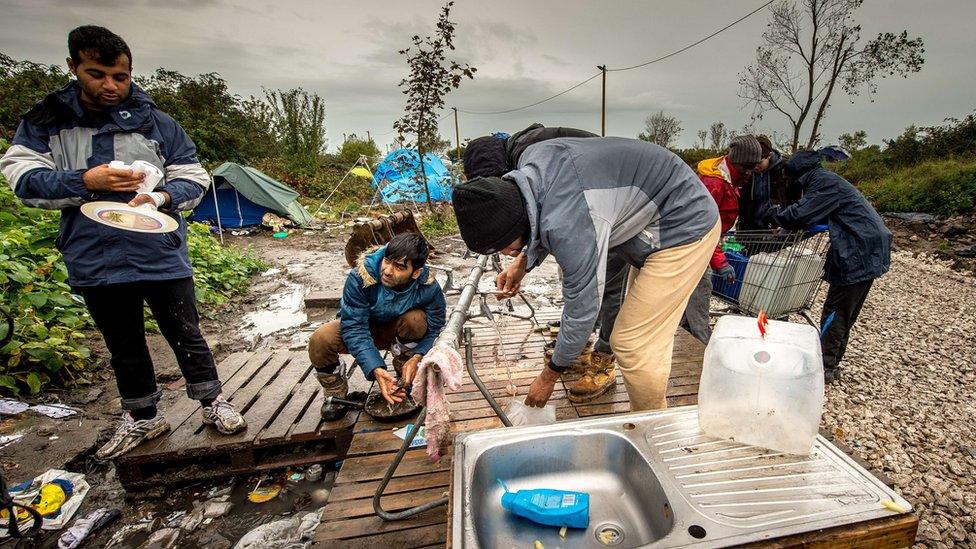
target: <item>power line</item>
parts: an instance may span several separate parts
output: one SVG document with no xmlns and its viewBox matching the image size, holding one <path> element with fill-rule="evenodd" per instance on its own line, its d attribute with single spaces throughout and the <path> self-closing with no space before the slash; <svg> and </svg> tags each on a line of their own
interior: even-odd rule
<svg viewBox="0 0 976 549">
<path fill-rule="evenodd" d="M 523 106 L 511 109 L 487 112 L 475 111 L 470 111 L 458 108 L 458 111 L 466 114 L 477 115 L 493 115 L 510 113 L 530 108 L 549 101 L 567 93 L 589 82 L 602 74 L 602 72 L 598 72 L 592 76 L 582 81 L 567 89 L 539 101 Z"/>
<path fill-rule="evenodd" d="M 374 137 L 382 137 L 396 133 L 398 131 L 394 128 L 395 129 L 383 133 L 375 134 Z M 444 115 L 436 120 L 439 122 L 445 119 L 453 114 L 453 111 L 449 111 Z"/>
<path fill-rule="evenodd" d="M 722 28 L 699 40 L 680 49 L 655 59 L 640 64 L 622 68 L 607 69 L 608 72 L 617 72 L 630 70 L 647 66 L 662 61 L 686 51 L 710 39 L 727 30 L 765 8 L 776 0 L 769 0 L 764 4 Z"/>
</svg>

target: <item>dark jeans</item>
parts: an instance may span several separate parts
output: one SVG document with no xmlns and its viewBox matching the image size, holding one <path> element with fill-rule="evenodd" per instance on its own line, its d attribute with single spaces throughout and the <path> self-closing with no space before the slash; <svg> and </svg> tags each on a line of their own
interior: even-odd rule
<svg viewBox="0 0 976 549">
<path fill-rule="evenodd" d="M 599 337 L 593 348 L 596 352 L 608 353 L 612 352 L 609 341 L 618 314 L 625 295 L 625 288 L 629 273 L 630 264 L 624 259 L 616 254 L 610 253 L 607 258 L 606 275 L 604 286 L 604 292 L 600 310 L 598 314 L 599 332 Z"/>
<path fill-rule="evenodd" d="M 155 405 L 162 396 L 156 384 L 154 368 L 145 337 L 143 303 L 148 305 L 163 335 L 173 350 L 186 382 L 186 390 L 189 397 L 196 400 L 211 399 L 220 394 L 221 387 L 210 348 L 200 332 L 193 279 L 188 277 L 183 279 L 112 284 L 104 286 L 75 288 L 84 298 L 89 312 L 102 335 L 111 355 L 111 364 L 115 374 L 123 409 L 134 410 Z"/>
<path fill-rule="evenodd" d="M 851 329 L 856 321 L 874 280 L 848 285 L 830 285 L 825 300 L 821 317 L 821 327 L 833 313 L 833 319 L 821 337 L 823 358 L 825 369 L 838 368 L 845 353 Z"/>
<path fill-rule="evenodd" d="M 698 283 L 690 298 L 682 317 L 681 326 L 698 340 L 707 345 L 711 337 L 710 314 L 710 299 L 712 291 L 712 274 L 710 270 L 706 270 L 703 276 Z"/>
</svg>

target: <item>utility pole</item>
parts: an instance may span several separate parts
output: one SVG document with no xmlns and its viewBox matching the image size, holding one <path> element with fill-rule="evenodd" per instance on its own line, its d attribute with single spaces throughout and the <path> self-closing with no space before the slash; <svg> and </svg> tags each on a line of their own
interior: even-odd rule
<svg viewBox="0 0 976 549">
<path fill-rule="evenodd" d="M 372 141 L 371 135 L 369 130 L 366 131 L 367 135 L 367 141 Z"/>
<path fill-rule="evenodd" d="M 606 84 L 607 70 L 606 65 L 596 66 L 602 73 L 602 90 L 601 113 L 601 136 L 606 136 Z"/>
<path fill-rule="evenodd" d="M 455 107 L 451 107 L 454 113 L 456 134 L 456 161 L 459 162 L 461 161 L 460 146 L 459 127 L 458 116 L 458 109 Z"/>
</svg>

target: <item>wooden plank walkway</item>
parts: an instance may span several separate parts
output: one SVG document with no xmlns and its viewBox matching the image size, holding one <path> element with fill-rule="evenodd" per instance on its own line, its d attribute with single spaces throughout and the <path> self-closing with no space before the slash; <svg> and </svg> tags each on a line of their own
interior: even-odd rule
<svg viewBox="0 0 976 549">
<path fill-rule="evenodd" d="M 172 427 L 169 433 L 141 446 L 114 461 L 120 481 L 127 490 L 182 483 L 298 465 L 336 461 L 344 456 L 352 437 L 352 428 L 358 418 L 358 412 L 351 412 L 336 422 L 322 422 L 319 411 L 322 403 L 320 386 L 312 376 L 307 352 L 266 352 L 235 353 L 217 365 L 224 396 L 242 412 L 248 424 L 246 431 L 230 436 L 223 436 L 202 424 L 199 402 L 182 398 L 172 407 L 164 412 Z"/>
<path fill-rule="evenodd" d="M 412 420 L 392 424 L 376 422 L 363 413 L 354 428 L 353 439 L 329 499 L 315 540 L 318 547 L 410 547 L 444 546 L 447 540 L 449 514 L 444 506 L 402 521 L 386 522 L 373 514 L 372 496 L 402 441 L 391 433 Z M 453 455 L 450 450 L 436 462 L 429 462 L 422 447 L 407 452 L 385 494 L 383 505 L 387 511 L 399 511 L 448 494 Z M 550 336 L 532 332 L 531 322 L 508 318 L 500 330 L 502 356 L 515 362 L 510 372 L 512 381 L 518 388 L 517 398 L 524 398 L 531 383 L 542 367 L 544 346 Z M 676 337 L 668 396 L 669 406 L 677 406 L 696 403 L 704 346 L 683 330 L 679 330 Z M 467 323 L 473 330 L 473 358 L 480 376 L 494 396 L 504 408 L 511 398 L 506 390 L 509 380 L 509 369 L 497 366 L 495 352 L 498 336 L 493 328 L 482 319 Z M 501 423 L 472 381 L 468 377 L 458 392 L 450 393 L 453 434 L 502 427 Z M 564 387 L 559 383 L 549 403 L 555 404 L 557 420 L 570 420 L 629 411 L 629 403 L 623 381 L 618 368 L 616 388 L 586 404 L 574 404 L 567 399 Z M 560 310 L 538 311 L 537 317 L 541 323 L 558 319 Z"/>
<path fill-rule="evenodd" d="M 403 521 L 385 522 L 373 514 L 372 497 L 402 441 L 391 432 L 411 421 L 393 424 L 376 422 L 363 413 L 354 427 L 354 436 L 317 530 L 314 546 L 375 549 L 389 547 L 405 548 L 450 546 L 449 534 L 450 508 L 439 507 Z M 531 332 L 530 322 L 508 319 L 498 335 L 484 320 L 468 322 L 474 332 L 473 355 L 478 371 L 488 388 L 504 408 L 511 398 L 505 390 L 510 378 L 518 388 L 518 398 L 524 398 L 530 384 L 541 368 L 545 336 Z M 901 547 L 912 545 L 919 521 L 912 513 L 876 520 L 752 544 L 750 548 L 809 547 Z M 453 454 L 450 450 L 435 463 L 427 459 L 424 447 L 407 452 L 385 492 L 383 506 L 388 511 L 398 511 L 449 495 Z M 704 346 L 683 330 L 677 331 L 668 393 L 669 406 L 696 404 Z M 450 394 L 453 434 L 501 427 L 501 422 L 469 379 L 458 391 Z M 557 420 L 569 420 L 630 411 L 627 396 L 619 369 L 615 390 L 585 404 L 573 404 L 566 399 L 565 388 L 558 384 L 550 402 L 556 405 Z M 516 364 L 510 370 L 497 366 L 495 352 L 500 334 L 502 355 Z M 538 312 L 539 322 L 558 319 L 558 309 Z"/>
</svg>

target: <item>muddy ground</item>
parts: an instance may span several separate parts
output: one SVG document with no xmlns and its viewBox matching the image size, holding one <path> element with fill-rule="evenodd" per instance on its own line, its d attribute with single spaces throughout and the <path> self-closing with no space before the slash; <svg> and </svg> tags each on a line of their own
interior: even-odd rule
<svg viewBox="0 0 976 549">
<path fill-rule="evenodd" d="M 128 529 L 133 531 L 114 547 L 139 547 L 145 543 L 152 532 L 180 524 L 195 507 L 205 503 L 217 493 L 228 496 L 234 506 L 229 514 L 180 535 L 178 547 L 229 547 L 256 525 L 316 509 L 327 497 L 335 473 L 327 467 L 322 481 L 288 484 L 280 497 L 260 506 L 246 501 L 247 493 L 260 477 L 246 477 L 128 495 L 117 480 L 113 466 L 97 462 L 92 456 L 100 444 L 107 440 L 121 412 L 113 375 L 103 358 L 93 384 L 68 391 L 52 391 L 30 402 L 61 402 L 81 411 L 69 420 L 54 420 L 30 412 L 0 420 L 0 435 L 18 433 L 24 437 L 0 451 L 0 472 L 13 484 L 33 477 L 55 467 L 85 473 L 91 488 L 80 511 L 84 513 L 102 506 L 123 509 L 123 518 L 91 540 L 93 548 L 107 545 L 115 531 Z M 305 350 L 310 333 L 322 322 L 334 319 L 337 309 L 320 308 L 305 310 L 304 299 L 311 291 L 339 297 L 348 269 L 342 254 L 349 227 L 338 225 L 317 230 L 297 230 L 285 239 L 274 239 L 267 230 L 244 236 L 224 235 L 227 246 L 249 247 L 271 267 L 255 277 L 249 291 L 216 311 L 203 311 L 201 327 L 218 361 L 235 352 L 268 349 Z M 161 334 L 149 334 L 147 338 L 156 368 L 157 380 L 165 393 L 159 407 L 164 410 L 186 394 L 178 387 L 181 377 L 175 358 Z M 450 236 L 433 240 L 438 251 L 431 263 L 456 271 L 455 284 L 462 284 L 474 259 L 463 259 L 464 248 L 458 236 Z M 539 269 L 525 290 L 536 304 L 546 306 L 558 302 L 558 277 L 553 263 Z M 93 331 L 89 343 L 97 357 L 109 356 L 99 335 Z M 37 547 L 56 546 L 57 531 L 43 535 Z M 444 272 L 437 275 L 442 284 L 447 282 Z M 14 546 L 10 540 L 0 543 L 0 547 Z M 491 286 L 490 277 L 485 277 L 484 289 Z"/>
<path fill-rule="evenodd" d="M 0 435 L 18 433 L 24 438 L 0 450 L 0 470 L 10 483 L 22 481 L 56 467 L 85 473 L 92 488 L 81 510 L 83 514 L 98 507 L 122 508 L 124 517 L 91 541 L 94 547 L 105 546 L 114 532 L 133 530 L 117 547 L 139 547 L 152 533 L 168 526 L 178 526 L 195 508 L 222 493 L 234 504 L 230 513 L 179 535 L 178 547 L 229 547 L 254 526 L 318 508 L 327 497 L 335 473 L 327 470 L 323 481 L 288 484 L 282 496 L 269 503 L 259 505 L 246 502 L 247 491 L 258 481 L 257 477 L 218 481 L 171 489 L 162 488 L 141 494 L 126 494 L 116 478 L 114 468 L 92 459 L 96 447 L 107 439 L 121 412 L 111 370 L 103 363 L 94 384 L 69 391 L 47 393 L 35 401 L 67 403 L 81 412 L 69 420 L 54 420 L 30 412 L 0 420 Z M 247 236 L 225 236 L 227 246 L 250 247 L 272 267 L 255 278 L 247 294 L 204 316 L 201 325 L 218 361 L 236 351 L 263 349 L 304 349 L 309 335 L 322 322 L 334 318 L 335 309 L 305 310 L 304 297 L 311 291 L 338 297 L 347 272 L 342 251 L 349 227 L 337 225 L 324 230 L 298 230 L 283 240 L 271 238 L 266 231 Z M 966 256 L 976 241 L 976 215 L 951 219 L 919 222 L 885 218 L 895 236 L 895 245 L 898 250 L 942 258 L 958 272 L 976 273 L 976 261 Z M 172 353 L 159 333 L 147 335 L 156 366 L 157 377 L 164 391 L 163 409 L 186 395 L 176 387 L 180 375 Z M 554 262 L 548 261 L 525 280 L 524 290 L 537 306 L 559 306 L 559 284 Z M 434 239 L 439 253 L 431 262 L 455 271 L 457 284 L 462 283 L 471 261 L 461 258 L 464 247 L 457 236 Z M 90 344 L 99 356 L 107 356 L 99 335 L 93 332 Z M 836 395 L 855 389 L 847 383 L 828 392 L 828 408 Z M 59 531 L 43 536 L 38 546 L 55 546 Z M 913 254 L 901 255 L 895 266 L 904 269 Z M 936 534 L 928 533 L 928 544 L 939 545 Z M 825 415 L 833 423 L 839 414 L 836 410 Z M 491 276 L 486 276 L 481 288 L 491 287 Z M 976 540 L 965 532 L 963 540 Z M 13 547 L 9 540 L 0 547 Z"/>
</svg>

